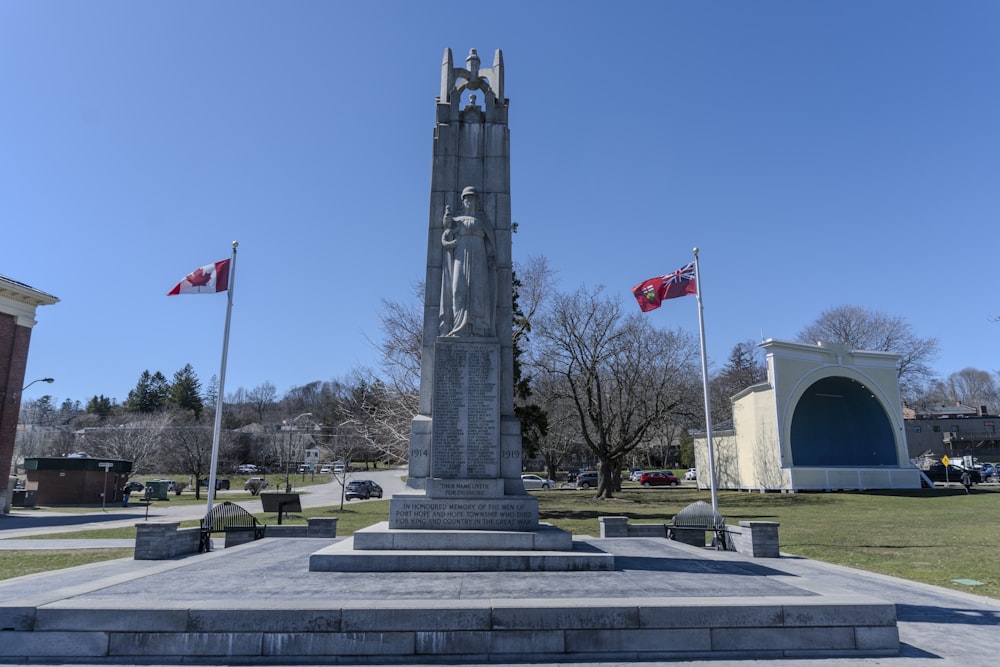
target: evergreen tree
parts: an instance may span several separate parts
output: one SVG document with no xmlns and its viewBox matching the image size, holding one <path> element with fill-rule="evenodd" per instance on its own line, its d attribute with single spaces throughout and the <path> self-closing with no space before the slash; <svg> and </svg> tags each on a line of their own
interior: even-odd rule
<svg viewBox="0 0 1000 667">
<path fill-rule="evenodd" d="M 169 385 L 162 373 L 158 371 L 152 374 L 146 369 L 141 375 L 136 387 L 129 392 L 124 408 L 127 412 L 152 413 L 162 411 L 166 406 L 169 393 Z"/>
<path fill-rule="evenodd" d="M 169 388 L 168 405 L 173 409 L 192 412 L 196 420 L 200 419 L 204 406 L 201 394 L 201 385 L 191 365 L 187 364 L 174 374 L 173 381 Z"/>
<path fill-rule="evenodd" d="M 86 408 L 86 412 L 90 414 L 95 414 L 102 418 L 109 416 L 111 414 L 113 405 L 110 399 L 106 397 L 103 394 L 99 396 L 95 395 L 88 402 Z"/>
</svg>

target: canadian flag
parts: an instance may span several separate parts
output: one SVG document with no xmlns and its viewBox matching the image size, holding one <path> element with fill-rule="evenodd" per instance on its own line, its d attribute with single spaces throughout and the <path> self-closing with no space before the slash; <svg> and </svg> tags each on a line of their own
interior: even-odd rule
<svg viewBox="0 0 1000 667">
<path fill-rule="evenodd" d="M 172 288 L 166 295 L 213 293 L 227 291 L 229 284 L 229 276 L 230 260 L 226 259 L 195 269 Z"/>
</svg>

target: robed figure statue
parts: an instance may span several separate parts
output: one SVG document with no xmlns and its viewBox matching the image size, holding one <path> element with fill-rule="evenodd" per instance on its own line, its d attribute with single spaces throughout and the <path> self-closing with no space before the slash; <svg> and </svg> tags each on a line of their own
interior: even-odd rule
<svg viewBox="0 0 1000 667">
<path fill-rule="evenodd" d="M 451 337 L 495 337 L 496 283 L 496 243 L 493 228 L 486 214 L 479 210 L 478 191 L 470 185 L 464 189 L 461 196 L 463 209 L 460 215 L 452 215 L 450 206 L 445 207 L 442 238 L 443 253 L 440 334 Z"/>
</svg>

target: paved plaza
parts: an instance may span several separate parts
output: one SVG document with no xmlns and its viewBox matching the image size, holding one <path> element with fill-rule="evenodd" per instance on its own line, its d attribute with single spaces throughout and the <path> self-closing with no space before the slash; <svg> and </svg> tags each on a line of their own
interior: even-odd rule
<svg viewBox="0 0 1000 667">
<path fill-rule="evenodd" d="M 474 610 L 479 605 L 529 604 L 542 610 L 567 604 L 600 607 L 612 602 L 642 605 L 650 601 L 670 600 L 680 606 L 715 600 L 738 606 L 762 598 L 805 600 L 813 596 L 860 595 L 895 603 L 900 643 L 900 655 L 867 658 L 863 663 L 909 667 L 995 664 L 993 648 L 1000 633 L 1000 601 L 992 599 L 844 568 L 786 555 L 777 559 L 754 559 L 736 554 L 689 547 L 658 538 L 588 539 L 587 543 L 615 554 L 615 572 L 343 573 L 309 572 L 309 556 L 330 541 L 302 538 L 268 538 L 259 542 L 166 561 L 116 560 L 0 582 L 0 603 L 3 607 L 52 608 L 96 614 L 141 615 L 144 610 L 204 609 L 222 616 L 253 611 L 301 610 L 305 623 L 310 615 L 331 606 L 378 609 L 432 604 L 440 610 Z M 90 546 L 117 546 L 120 541 L 34 540 L 30 533 L 53 528 L 38 515 L 25 517 L 20 513 L 0 519 L 0 548 L 35 547 L 78 549 Z M 762 664 L 839 666 L 859 663 L 860 658 L 786 658 L 778 660 L 699 660 L 680 657 L 669 664 L 753 665 Z M 623 646 L 621 661 L 560 664 L 625 664 L 637 659 Z M 239 660 L 221 659 L 201 664 L 239 664 Z M 15 527 L 27 521 L 44 524 L 34 528 Z M 159 664 L 154 655 L 141 664 Z M 525 660 L 507 664 L 534 664 L 527 655 Z M 344 657 L 338 664 L 356 664 Z M 455 664 L 442 656 L 442 664 Z"/>
</svg>

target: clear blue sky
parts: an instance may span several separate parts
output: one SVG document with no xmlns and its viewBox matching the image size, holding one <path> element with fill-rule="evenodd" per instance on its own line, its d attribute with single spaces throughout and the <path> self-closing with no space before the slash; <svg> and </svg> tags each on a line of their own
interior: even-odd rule
<svg viewBox="0 0 1000 667">
<path fill-rule="evenodd" d="M 423 280 L 435 101 L 445 47 L 461 62 L 474 46 L 488 67 L 497 48 L 504 50 L 510 114 L 515 260 L 543 254 L 558 272 L 560 290 L 601 284 L 631 305 L 630 286 L 681 266 L 700 248 L 709 361 L 717 369 L 737 342 L 764 337 L 792 339 L 825 309 L 848 303 L 903 316 L 921 336 L 941 339 L 938 372 L 1000 368 L 996 259 L 1000 181 L 1000 3 L 988 0 L 629 2 L 332 2 L 0 1 L 0 273 L 59 297 L 60 303 L 38 309 L 26 381 L 52 375 L 57 383 L 33 385 L 24 396 L 81 400 L 99 393 L 122 401 L 145 369 L 171 374 L 190 362 L 204 383 L 219 370 L 226 295 L 164 296 L 191 269 L 229 256 L 231 240 L 240 241 L 226 391 L 272 382 L 281 393 L 307 382 L 345 377 L 357 365 L 375 366 L 381 297 L 410 298 L 412 282 Z M 697 331 L 696 300 L 685 297 L 647 315 L 659 325 Z"/>
</svg>

